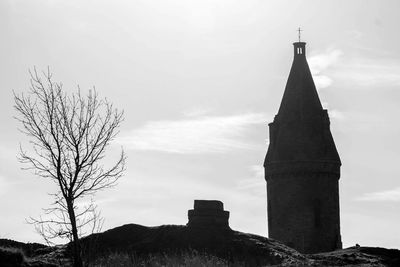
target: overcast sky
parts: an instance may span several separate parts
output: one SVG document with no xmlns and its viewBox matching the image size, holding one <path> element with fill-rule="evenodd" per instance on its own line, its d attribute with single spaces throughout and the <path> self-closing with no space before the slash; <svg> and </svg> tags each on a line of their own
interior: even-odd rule
<svg viewBox="0 0 400 267">
<path fill-rule="evenodd" d="M 83 92 L 95 86 L 100 95 L 107 98 L 126 113 L 118 138 L 110 148 L 110 161 L 122 145 L 128 154 L 127 171 L 116 187 L 97 195 L 96 200 L 106 220 L 104 230 L 128 223 L 149 225 L 187 224 L 187 209 L 192 208 L 194 199 L 220 199 L 231 213 L 230 224 L 233 229 L 263 235 L 267 235 L 266 202 L 266 186 L 262 166 L 268 143 L 268 124 L 277 113 L 293 57 L 292 43 L 297 39 L 296 29 L 301 25 L 303 39 L 307 44 L 307 56 L 322 103 L 329 111 L 332 132 L 343 164 L 340 182 L 341 230 L 344 247 L 356 244 L 400 248 L 400 92 L 400 39 L 398 34 L 400 22 L 400 1 L 328 1 L 204 0 L 80 1 L 37 0 L 33 1 L 0 0 L 0 113 L 1 127 L 0 150 L 0 238 L 43 242 L 32 226 L 25 223 L 26 218 L 42 214 L 41 208 L 48 207 L 52 199 L 46 194 L 54 191 L 54 185 L 22 169 L 16 158 L 19 143 L 29 148 L 28 139 L 17 130 L 18 124 L 14 119 L 12 90 L 24 93 L 29 87 L 29 70 L 35 66 L 40 70 L 50 66 L 55 80 L 63 82 L 66 91 L 75 92 L 78 84 Z"/>
</svg>

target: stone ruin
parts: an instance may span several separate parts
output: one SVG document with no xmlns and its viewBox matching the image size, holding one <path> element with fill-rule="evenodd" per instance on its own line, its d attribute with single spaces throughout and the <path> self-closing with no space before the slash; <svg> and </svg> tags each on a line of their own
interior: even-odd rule
<svg viewBox="0 0 400 267">
<path fill-rule="evenodd" d="M 188 210 L 188 216 L 189 222 L 188 220 L 187 226 L 192 227 L 203 227 L 229 228 L 229 211 L 225 211 L 223 207 L 223 202 L 216 200 L 194 200 L 194 209 Z"/>
</svg>

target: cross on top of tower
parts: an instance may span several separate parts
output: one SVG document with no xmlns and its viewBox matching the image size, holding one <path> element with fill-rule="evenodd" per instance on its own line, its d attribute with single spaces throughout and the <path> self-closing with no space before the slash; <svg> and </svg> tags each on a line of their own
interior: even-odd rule
<svg viewBox="0 0 400 267">
<path fill-rule="evenodd" d="M 298 31 L 298 34 L 299 42 L 301 42 L 301 31 L 304 31 L 300 29 L 302 28 L 299 27 L 297 31 Z"/>
</svg>

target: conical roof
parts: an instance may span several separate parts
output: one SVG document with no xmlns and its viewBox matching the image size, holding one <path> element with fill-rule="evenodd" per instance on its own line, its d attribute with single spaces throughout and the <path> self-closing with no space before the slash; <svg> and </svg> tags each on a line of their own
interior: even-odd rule
<svg viewBox="0 0 400 267">
<path fill-rule="evenodd" d="M 296 120 L 313 117 L 314 114 L 318 114 L 323 109 L 320 101 L 317 92 L 305 55 L 305 42 L 296 42 L 294 45 L 294 58 L 284 93 L 278 114 L 278 117 L 286 121 L 291 120 Z"/>
</svg>

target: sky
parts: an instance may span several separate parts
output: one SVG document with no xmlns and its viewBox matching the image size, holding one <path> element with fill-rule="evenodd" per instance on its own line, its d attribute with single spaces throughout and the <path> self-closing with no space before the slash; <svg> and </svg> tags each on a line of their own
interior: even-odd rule
<svg viewBox="0 0 400 267">
<path fill-rule="evenodd" d="M 35 67 L 39 70 L 51 69 L 55 81 L 61 82 L 68 93 L 76 92 L 78 84 L 83 93 L 95 87 L 101 97 L 106 98 L 126 114 L 119 134 L 110 147 L 106 164 L 115 159 L 122 146 L 127 154 L 127 170 L 116 187 L 99 193 L 94 197 L 105 220 L 103 230 L 131 223 L 153 226 L 165 224 L 187 224 L 187 210 L 192 209 L 194 199 L 219 199 L 230 213 L 230 226 L 235 230 L 267 236 L 266 189 L 262 165 L 268 145 L 268 125 L 278 110 L 293 58 L 292 43 L 297 40 L 297 28 L 302 27 L 302 40 L 307 42 L 307 57 L 321 101 L 329 113 L 332 133 L 342 161 L 340 184 L 341 233 L 344 247 L 356 245 L 400 248 L 400 122 L 400 39 L 398 33 L 400 2 L 395 0 L 309 1 L 281 0 L 277 1 L 255 0 L 240 1 L 230 0 L 165 0 L 120 1 L 0 0 L 0 119 L 1 123 L 0 144 L 0 237 L 27 242 L 44 242 L 32 226 L 26 223 L 27 218 L 40 216 L 53 200 L 48 194 L 56 191 L 54 184 L 23 169 L 17 158 L 19 146 L 29 148 L 29 139 L 18 131 L 19 123 L 14 119 L 13 92 L 22 93 L 29 89 L 29 70 Z"/>
</svg>

